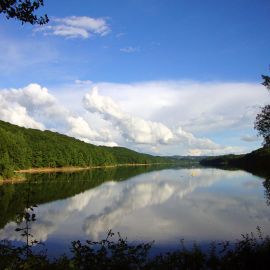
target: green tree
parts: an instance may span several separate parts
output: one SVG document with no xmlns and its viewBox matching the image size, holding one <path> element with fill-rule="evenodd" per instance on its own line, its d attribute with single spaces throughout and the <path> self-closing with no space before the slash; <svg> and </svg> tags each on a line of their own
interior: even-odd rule
<svg viewBox="0 0 270 270">
<path fill-rule="evenodd" d="M 267 105 L 263 107 L 260 113 L 256 116 L 256 118 L 254 126 L 255 128 L 258 132 L 259 136 L 262 136 L 264 140 L 263 143 L 264 147 L 269 147 L 270 145 L 270 105 Z M 263 79 L 262 85 L 264 85 L 270 92 L 270 77 L 265 75 L 262 75 L 262 79 Z"/>
<path fill-rule="evenodd" d="M 7 179 L 14 170 L 25 169 L 33 167 L 55 167 L 76 166 L 81 167 L 110 165 L 123 164 L 143 164 L 176 162 L 165 157 L 157 157 L 136 152 L 126 148 L 120 147 L 113 147 L 97 146 L 83 142 L 71 137 L 54 132 L 48 131 L 41 131 L 33 129 L 28 129 L 11 124 L 0 120 L 0 177 Z"/>
<path fill-rule="evenodd" d="M 36 11 L 42 6 L 44 5 L 44 1 L 42 0 L 0 0 L 0 15 L 1 13 L 5 14 L 8 19 L 13 18 L 18 20 L 22 22 L 22 24 L 24 23 L 37 24 L 41 25 L 45 24 L 49 22 L 49 19 L 47 15 L 41 16 L 36 15 Z"/>
</svg>

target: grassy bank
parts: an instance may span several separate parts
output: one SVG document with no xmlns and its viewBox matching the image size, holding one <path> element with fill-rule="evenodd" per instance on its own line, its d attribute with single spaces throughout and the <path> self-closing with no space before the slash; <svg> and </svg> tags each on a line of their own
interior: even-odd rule
<svg viewBox="0 0 270 270">
<path fill-rule="evenodd" d="M 8 184 L 21 183 L 27 180 L 27 178 L 25 174 L 38 174 L 43 173 L 41 174 L 60 173 L 71 173 L 90 170 L 97 169 L 119 168 L 120 167 L 142 167 L 157 166 L 161 166 L 165 165 L 169 166 L 175 164 L 172 162 L 170 163 L 159 163 L 137 164 L 122 164 L 108 165 L 102 166 L 80 167 L 61 167 L 49 168 L 51 167 L 43 168 L 33 168 L 17 170 L 10 178 L 4 178 L 0 177 L 0 184 Z"/>
<path fill-rule="evenodd" d="M 31 173 L 29 174 L 37 173 L 41 173 L 68 172 L 73 172 L 85 170 L 98 169 L 102 168 L 107 169 L 105 168 L 124 167 L 129 167 L 144 166 L 161 165 L 168 164 L 172 164 L 170 163 L 155 163 L 139 164 L 133 163 L 135 164 L 122 164 L 108 165 L 100 166 L 80 167 L 59 167 L 49 168 L 51 167 L 43 168 L 36 168 L 24 169 L 16 171 L 14 172 L 19 173 Z"/>
</svg>

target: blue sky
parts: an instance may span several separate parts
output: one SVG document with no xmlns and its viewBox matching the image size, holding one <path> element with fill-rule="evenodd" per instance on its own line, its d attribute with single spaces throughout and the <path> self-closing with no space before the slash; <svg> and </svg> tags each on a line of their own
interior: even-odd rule
<svg viewBox="0 0 270 270">
<path fill-rule="evenodd" d="M 270 21 L 270 2 L 265 0 L 232 0 L 228 1 L 200 0 L 189 1 L 171 0 L 139 0 L 91 1 L 87 0 L 67 1 L 45 0 L 45 7 L 40 11 L 47 13 L 51 20 L 44 28 L 22 25 L 18 22 L 0 17 L 0 86 L 3 102 L 24 108 L 27 122 L 19 118 L 0 111 L 0 118 L 21 125 L 33 127 L 34 122 L 39 123 L 39 128 L 54 129 L 94 143 L 113 143 L 152 153 L 169 154 L 205 153 L 214 154 L 224 151 L 244 152 L 257 148 L 261 143 L 254 137 L 253 124 L 254 118 L 260 106 L 264 105 L 269 99 L 265 90 L 260 85 L 260 74 L 267 74 L 269 65 Z M 34 91 L 36 95 L 47 92 L 47 100 L 54 101 L 58 108 L 65 110 L 65 114 L 76 119 L 76 124 L 69 119 L 60 120 L 55 116 L 39 117 L 47 114 L 33 109 L 33 101 L 24 101 L 28 91 Z M 92 135 L 82 137 L 77 126 L 84 126 Z M 15 91 L 21 91 L 20 98 L 10 99 L 11 88 Z M 206 138 L 216 145 L 208 145 L 207 150 L 198 151 L 206 144 Z M 115 116 L 111 110 L 106 111 L 111 106 L 122 113 Z M 100 130 L 104 130 L 112 135 L 106 137 Z M 100 134 L 93 139 L 92 130 Z M 116 126 L 118 130 L 115 135 L 111 128 Z M 90 92 L 89 100 L 86 103 L 85 95 Z M 26 86 L 36 83 L 30 90 Z M 93 95 L 93 87 L 98 88 Z M 207 128 L 207 120 L 212 128 Z M 183 131 L 180 137 L 179 126 Z M 81 124 L 80 117 L 85 123 Z M 192 143 L 197 144 L 194 149 Z"/>
</svg>

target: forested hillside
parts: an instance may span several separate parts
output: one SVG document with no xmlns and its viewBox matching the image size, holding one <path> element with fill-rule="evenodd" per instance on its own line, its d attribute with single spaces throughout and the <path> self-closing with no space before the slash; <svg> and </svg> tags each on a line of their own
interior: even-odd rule
<svg viewBox="0 0 270 270">
<path fill-rule="evenodd" d="M 264 147 L 251 152 L 251 153 L 243 155 L 226 155 L 222 156 L 210 157 L 204 159 L 200 161 L 201 165 L 205 166 L 222 167 L 226 168 L 227 167 L 244 169 L 244 170 L 256 173 L 257 172 L 262 170 L 270 172 L 270 147 Z"/>
<path fill-rule="evenodd" d="M 83 142 L 74 138 L 54 132 L 23 128 L 6 122 L 0 121 L 0 178 L 6 178 L 11 177 L 15 170 L 21 169 L 47 167 L 57 167 L 76 166 L 80 167 L 113 165 L 118 164 L 145 164 L 154 163 L 171 162 L 170 159 L 143 154 L 121 147 L 113 147 L 97 146 Z"/>
</svg>

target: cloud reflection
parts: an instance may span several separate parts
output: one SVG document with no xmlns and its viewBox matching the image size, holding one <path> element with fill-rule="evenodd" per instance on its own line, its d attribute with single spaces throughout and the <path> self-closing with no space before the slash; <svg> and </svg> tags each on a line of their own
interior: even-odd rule
<svg viewBox="0 0 270 270">
<path fill-rule="evenodd" d="M 165 170 L 146 174 L 134 177 L 128 181 L 122 182 L 108 182 L 93 189 L 86 191 L 71 198 L 42 205 L 37 210 L 38 219 L 31 227 L 31 231 L 37 240 L 46 241 L 49 236 L 59 238 L 61 235 L 70 240 L 82 238 L 90 238 L 96 240 L 103 238 L 108 230 L 120 231 L 131 239 L 155 240 L 159 242 L 174 241 L 179 238 L 188 238 L 196 240 L 210 240 L 231 239 L 238 236 L 244 232 L 254 231 L 257 225 L 261 225 L 264 230 L 270 222 L 269 209 L 266 205 L 263 198 L 263 188 L 259 191 L 258 185 L 252 193 L 252 184 L 248 190 L 242 187 L 247 180 L 257 182 L 257 178 L 241 171 L 227 171 L 212 169 L 199 169 L 191 170 L 185 169 L 183 170 Z M 0 239 L 23 240 L 19 234 L 13 231 L 18 225 L 13 222 L 9 222 L 0 233 Z"/>
</svg>

